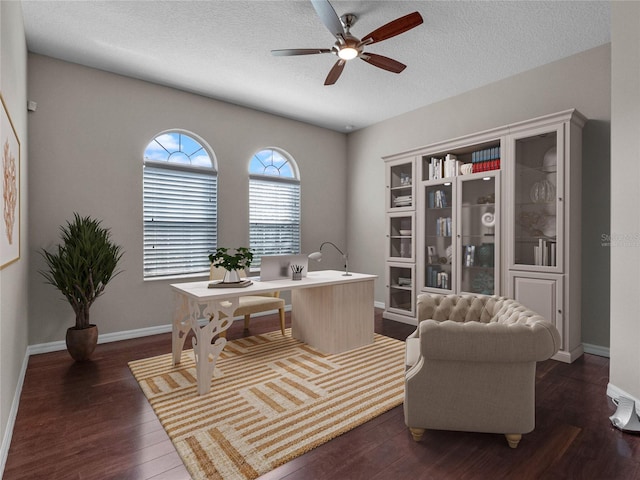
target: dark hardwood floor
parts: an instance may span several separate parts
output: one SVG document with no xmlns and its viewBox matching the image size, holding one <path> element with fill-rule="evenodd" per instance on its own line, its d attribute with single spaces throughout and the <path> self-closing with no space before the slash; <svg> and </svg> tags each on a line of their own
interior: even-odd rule
<svg viewBox="0 0 640 480">
<path fill-rule="evenodd" d="M 536 430 L 524 436 L 517 450 L 509 449 L 503 435 L 438 431 L 428 431 L 420 443 L 414 442 L 404 424 L 402 405 L 261 477 L 268 480 L 281 479 L 503 479 L 640 479 L 640 436 L 625 434 L 612 427 L 608 419 L 615 409 L 606 396 L 609 362 L 607 358 L 586 355 L 571 365 L 550 360 L 537 366 Z M 128 368 L 127 361 L 171 352 L 170 333 L 99 345 L 92 362 L 74 363 L 65 351 L 32 356 L 29 361 L 11 445 L 3 478 L 7 480 L 24 479 L 189 479 L 187 471 Z M 278 330 L 277 314 L 252 320 L 250 332 L 243 332 L 242 321 L 235 323 L 228 332 L 228 339 Z M 415 327 L 381 319 L 381 310 L 376 310 L 376 332 L 403 340 Z"/>
</svg>

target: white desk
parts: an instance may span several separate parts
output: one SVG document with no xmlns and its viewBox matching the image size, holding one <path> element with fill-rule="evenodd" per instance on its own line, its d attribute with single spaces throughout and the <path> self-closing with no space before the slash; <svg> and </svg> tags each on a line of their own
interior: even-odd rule
<svg viewBox="0 0 640 480">
<path fill-rule="evenodd" d="M 307 277 L 294 281 L 290 279 L 256 282 L 246 288 L 208 288 L 209 281 L 182 283 L 170 285 L 177 297 L 172 330 L 172 343 L 173 365 L 179 364 L 186 337 L 191 329 L 194 333 L 193 346 L 199 395 L 210 392 L 211 378 L 220 374 L 214 366 L 227 341 L 218 335 L 229 328 L 240 297 L 278 291 L 292 290 L 292 336 L 325 353 L 334 354 L 372 343 L 374 336 L 374 283 L 376 275 L 354 273 L 350 276 L 344 276 L 343 272 L 329 270 L 308 273 Z M 201 328 L 197 322 L 204 317 L 213 319 Z M 220 319 L 220 312 L 228 317 Z M 217 335 L 216 341 L 212 344 L 212 340 Z"/>
</svg>

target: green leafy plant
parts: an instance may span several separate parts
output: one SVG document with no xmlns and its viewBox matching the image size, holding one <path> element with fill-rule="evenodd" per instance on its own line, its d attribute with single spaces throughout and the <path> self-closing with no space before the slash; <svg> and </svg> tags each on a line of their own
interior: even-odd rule
<svg viewBox="0 0 640 480">
<path fill-rule="evenodd" d="M 223 247 L 218 247 L 215 252 L 208 256 L 211 263 L 216 267 L 221 267 L 228 271 L 248 269 L 253 259 L 253 253 L 249 248 L 243 247 L 235 249 L 235 254 L 228 253 L 230 249 Z"/>
<path fill-rule="evenodd" d="M 103 293 L 106 286 L 112 278 L 121 272 L 115 270 L 123 254 L 122 248 L 111 241 L 109 229 L 103 228 L 100 221 L 74 213 L 74 220 L 60 227 L 62 244 L 58 245 L 56 250 L 50 252 L 44 249 L 40 252 L 46 262 L 48 270 L 39 272 L 47 282 L 59 289 L 70 304 L 76 315 L 76 330 L 90 327 L 89 316 L 89 310 L 94 301 Z"/>
</svg>

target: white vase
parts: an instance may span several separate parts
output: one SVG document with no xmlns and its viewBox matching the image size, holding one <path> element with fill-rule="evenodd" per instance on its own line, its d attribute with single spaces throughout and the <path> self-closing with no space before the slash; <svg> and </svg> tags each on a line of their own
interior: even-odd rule
<svg viewBox="0 0 640 480">
<path fill-rule="evenodd" d="M 226 270 L 223 279 L 223 283 L 237 283 L 241 281 L 240 271 L 236 270 Z"/>
</svg>

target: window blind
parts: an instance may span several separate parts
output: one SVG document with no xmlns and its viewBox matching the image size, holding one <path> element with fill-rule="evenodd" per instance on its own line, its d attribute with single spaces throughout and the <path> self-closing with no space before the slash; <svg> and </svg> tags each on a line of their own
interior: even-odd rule
<svg viewBox="0 0 640 480">
<path fill-rule="evenodd" d="M 255 176 L 251 176 L 249 194 L 250 224 L 250 247 L 254 252 L 255 258 L 252 267 L 260 267 L 260 256 L 267 255 L 300 253 L 300 185 L 298 181 L 278 179 L 273 180 Z"/>
<path fill-rule="evenodd" d="M 145 278 L 161 276 L 205 272 L 209 270 L 210 264 L 208 256 L 217 246 L 217 176 L 215 170 L 183 170 L 153 166 L 145 164 L 143 178 L 144 186 L 143 211 L 144 219 L 144 253 L 143 257 Z"/>
</svg>

